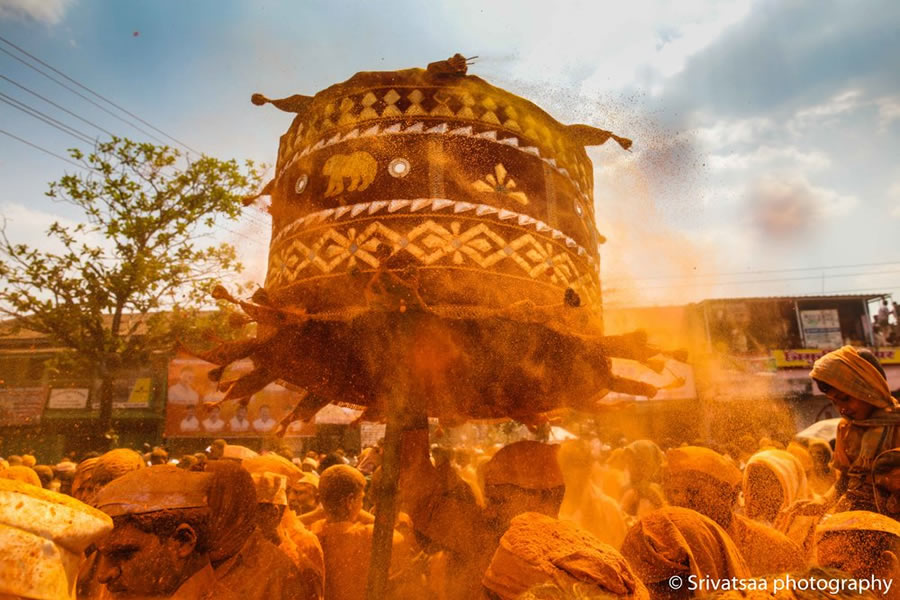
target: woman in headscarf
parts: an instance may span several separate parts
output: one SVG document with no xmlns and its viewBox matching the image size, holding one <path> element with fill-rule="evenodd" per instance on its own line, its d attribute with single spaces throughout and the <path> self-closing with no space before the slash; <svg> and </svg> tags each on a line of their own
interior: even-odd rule
<svg viewBox="0 0 900 600">
<path fill-rule="evenodd" d="M 668 501 L 673 505 L 695 510 L 713 520 L 727 532 L 738 548 L 754 576 L 780 573 L 804 567 L 805 563 L 800 547 L 776 529 L 734 512 L 741 486 L 742 475 L 739 469 L 722 455 L 708 448 L 695 446 L 687 446 L 667 450 L 667 463 L 664 469 L 663 486 Z"/>
<path fill-rule="evenodd" d="M 620 547 L 627 529 L 624 518 L 617 502 L 604 493 L 601 486 L 600 474 L 596 470 L 596 466 L 587 443 L 581 440 L 573 440 L 562 443 L 557 456 L 565 484 L 565 495 L 559 511 L 559 520 L 571 521 L 603 542 L 615 548 Z"/>
<path fill-rule="evenodd" d="M 795 502 L 807 500 L 813 497 L 809 490 L 805 472 L 799 460 L 787 450 L 769 449 L 755 453 L 748 461 L 743 478 L 744 509 L 747 516 L 752 519 L 773 526 L 800 547 L 806 559 L 811 556 L 813 536 L 818 517 L 793 514 L 785 510 Z"/>
<path fill-rule="evenodd" d="M 795 456 L 786 451 L 773 448 L 759 451 L 748 460 L 743 479 L 743 489 L 746 513 L 749 517 L 765 523 L 774 523 L 780 511 L 796 501 L 810 498 L 805 470 Z"/>
<path fill-rule="evenodd" d="M 900 445 L 900 407 L 890 393 L 885 376 L 876 358 L 868 351 L 858 351 L 850 345 L 829 353 L 817 360 L 810 374 L 821 392 L 829 398 L 843 417 L 837 429 L 833 466 L 839 473 L 837 482 L 821 505 L 823 509 L 835 503 L 835 510 L 875 510 L 874 494 L 872 489 L 871 470 L 875 458 L 882 452 Z"/>
<path fill-rule="evenodd" d="M 621 499 L 622 510 L 629 515 L 640 517 L 649 512 L 665 505 L 664 496 L 660 485 L 661 469 L 664 460 L 664 456 L 660 448 L 653 442 L 649 440 L 638 440 L 627 445 L 624 450 L 624 457 L 630 481 L 630 486 Z"/>
<path fill-rule="evenodd" d="M 648 589 L 653 600 L 687 598 L 695 595 L 688 584 L 688 577 L 692 575 L 699 579 L 720 580 L 734 577 L 740 579 L 750 577 L 750 571 L 735 544 L 724 530 L 712 520 L 692 510 L 679 507 L 666 507 L 647 513 L 628 531 L 621 552 Z M 678 576 L 683 584 L 679 589 L 669 585 L 670 578 Z"/>
</svg>

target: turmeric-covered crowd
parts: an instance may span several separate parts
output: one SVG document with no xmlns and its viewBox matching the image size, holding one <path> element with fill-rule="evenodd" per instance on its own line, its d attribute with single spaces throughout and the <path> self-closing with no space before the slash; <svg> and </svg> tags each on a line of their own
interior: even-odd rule
<svg viewBox="0 0 900 600">
<path fill-rule="evenodd" d="M 573 439 L 557 444 L 526 440 L 498 447 L 432 445 L 427 421 L 404 423 L 399 452 L 400 468 L 387 597 L 393 600 L 550 600 L 600 598 L 674 599 L 714 595 L 730 598 L 773 593 L 762 583 L 776 578 L 891 581 L 900 571 L 900 407 L 890 393 L 883 371 L 872 353 L 847 346 L 820 358 L 809 375 L 842 415 L 835 440 L 742 438 L 727 444 L 678 444 L 645 439 L 609 445 L 593 439 Z M 121 448 L 81 460 L 43 467 L 28 455 L 0 460 L 0 598 L 118 598 L 363 600 L 366 596 L 376 509 L 385 490 L 381 446 L 366 448 L 357 459 L 339 452 L 292 457 L 286 452 L 257 452 L 218 440 L 205 452 L 171 461 L 161 448 L 147 454 Z M 865 595 L 900 598 L 900 586 L 866 592 L 851 585 L 824 591 L 782 590 L 778 596 L 820 598 Z M 717 590 L 687 584 L 699 580 L 725 582 Z"/>
</svg>

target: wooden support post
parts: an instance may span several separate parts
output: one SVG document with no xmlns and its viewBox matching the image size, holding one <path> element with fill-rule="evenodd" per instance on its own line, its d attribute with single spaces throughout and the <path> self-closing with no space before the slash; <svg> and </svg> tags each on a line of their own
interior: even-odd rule
<svg viewBox="0 0 900 600">
<path fill-rule="evenodd" d="M 386 597 L 391 558 L 394 527 L 397 511 L 397 489 L 400 470 L 400 446 L 402 431 L 402 410 L 406 399 L 397 397 L 399 390 L 394 390 L 392 400 L 399 401 L 387 403 L 389 407 L 384 441 L 379 494 L 376 499 L 374 532 L 373 537 L 371 559 L 368 575 L 366 600 L 382 600 Z"/>
</svg>

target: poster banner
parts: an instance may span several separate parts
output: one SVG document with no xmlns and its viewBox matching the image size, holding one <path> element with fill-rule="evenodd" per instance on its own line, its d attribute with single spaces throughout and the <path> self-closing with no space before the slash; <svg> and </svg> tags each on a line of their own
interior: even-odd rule
<svg viewBox="0 0 900 600">
<path fill-rule="evenodd" d="M 697 395 L 694 373 L 692 365 L 672 360 L 666 361 L 665 367 L 660 374 L 637 362 L 624 359 L 612 358 L 612 372 L 617 376 L 644 382 L 656 386 L 659 390 L 653 400 L 671 400 L 694 399 Z M 636 397 L 616 392 L 610 392 L 604 399 L 608 401 L 628 400 L 645 401 L 646 397 Z"/>
<path fill-rule="evenodd" d="M 45 401 L 47 396 L 47 389 L 43 387 L 29 387 L 27 388 L 12 388 L 0 389 L 0 426 L 16 426 L 31 425 L 40 423 Z"/>
<path fill-rule="evenodd" d="M 52 388 L 47 403 L 47 409 L 72 410 L 79 410 L 88 408 L 88 400 L 90 396 L 90 390 L 87 388 Z"/>
<path fill-rule="evenodd" d="M 273 383 L 251 397 L 248 405 L 244 407 L 235 402 L 227 402 L 213 408 L 205 408 L 203 403 L 219 401 L 224 395 L 208 377 L 208 372 L 217 366 L 202 360 L 184 355 L 180 355 L 169 362 L 168 373 L 165 437 L 210 437 L 215 438 L 258 437 L 274 434 L 280 422 L 302 398 L 302 394 Z M 306 437 L 316 435 L 315 423 L 295 421 L 287 428 L 286 437 Z M 229 367 L 223 375 L 222 381 L 232 381 L 251 370 L 253 364 L 249 361 L 242 361 Z"/>
<path fill-rule="evenodd" d="M 367 422 L 362 422 L 360 425 L 360 443 L 362 448 L 374 446 L 385 437 L 386 425 L 377 423 Z"/>
<path fill-rule="evenodd" d="M 777 368 L 811 368 L 816 360 L 840 346 L 826 349 L 808 349 L 772 350 L 772 357 Z M 891 347 L 889 348 L 879 348 L 871 350 L 882 365 L 893 365 L 900 364 L 900 348 Z"/>
<path fill-rule="evenodd" d="M 839 318 L 838 309 L 826 309 L 824 310 L 801 310 L 800 314 L 805 340 L 805 344 L 811 348 L 833 348 L 840 347 L 843 342 Z"/>
<path fill-rule="evenodd" d="M 118 409 L 150 408 L 153 389 L 152 377 L 140 377 L 135 379 L 128 379 L 116 380 L 114 383 L 114 397 L 113 408 Z"/>
</svg>

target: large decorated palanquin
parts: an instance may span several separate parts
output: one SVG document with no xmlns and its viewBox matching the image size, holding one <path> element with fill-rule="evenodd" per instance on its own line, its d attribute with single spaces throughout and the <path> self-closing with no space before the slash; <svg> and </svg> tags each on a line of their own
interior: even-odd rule
<svg viewBox="0 0 900 600">
<path fill-rule="evenodd" d="M 272 100 L 254 94 L 254 104 L 269 103 L 297 115 L 279 146 L 275 177 L 262 192 L 271 197 L 272 233 L 265 287 L 240 305 L 259 325 L 256 339 L 223 346 L 201 355 L 223 366 L 239 358 L 251 357 L 255 372 L 227 385 L 227 398 L 241 399 L 276 378 L 312 392 L 292 418 L 306 418 L 326 401 L 368 408 L 368 417 L 382 413 L 381 399 L 401 375 L 427 398 L 429 414 L 446 418 L 522 417 L 565 407 L 588 411 L 611 388 L 652 396 L 653 388 L 613 377 L 609 367 L 609 356 L 646 359 L 657 352 L 644 346 L 641 336 L 603 337 L 598 245 L 604 241 L 594 215 L 592 164 L 584 148 L 613 138 L 626 150 L 632 142 L 588 125 L 562 125 L 532 103 L 466 73 L 466 60 L 459 55 L 423 69 L 360 73 L 315 95 Z"/>
</svg>

